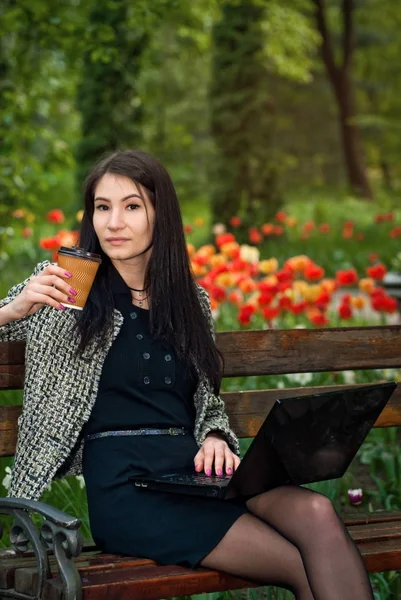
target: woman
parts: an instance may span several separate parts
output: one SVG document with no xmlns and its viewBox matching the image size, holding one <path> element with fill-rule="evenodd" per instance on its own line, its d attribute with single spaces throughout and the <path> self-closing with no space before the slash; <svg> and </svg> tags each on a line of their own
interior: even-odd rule
<svg viewBox="0 0 401 600">
<path fill-rule="evenodd" d="M 301 600 L 362 600 L 374 598 L 362 558 L 327 497 L 296 486 L 283 486 L 243 502 L 208 499 L 136 489 L 127 479 L 133 475 L 190 466 L 206 475 L 232 473 L 239 464 L 237 439 L 230 429 L 222 400 L 218 397 L 222 363 L 215 345 L 208 294 L 194 283 L 189 265 L 180 212 L 173 184 L 165 169 L 144 151 L 116 152 L 101 161 L 87 178 L 80 244 L 89 251 L 101 254 L 103 260 L 84 311 L 66 309 L 61 303 L 74 303 L 75 292 L 68 284 L 69 274 L 55 264 L 40 263 L 31 277 L 13 288 L 0 304 L 0 340 L 27 339 L 25 399 L 10 491 L 11 496 L 39 499 L 49 482 L 58 475 L 85 473 L 91 529 L 95 542 L 107 552 L 146 556 L 162 563 L 215 568 L 266 584 L 274 584 L 289 589 Z M 172 427 L 177 435 L 164 435 Z"/>
</svg>

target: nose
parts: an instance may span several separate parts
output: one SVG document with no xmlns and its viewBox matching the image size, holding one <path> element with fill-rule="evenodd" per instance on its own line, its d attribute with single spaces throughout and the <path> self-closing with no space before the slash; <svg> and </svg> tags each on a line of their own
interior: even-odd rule
<svg viewBox="0 0 401 600">
<path fill-rule="evenodd" d="M 120 230 L 124 228 L 125 227 L 125 223 L 123 217 L 123 212 L 116 208 L 114 208 L 109 211 L 108 212 L 109 219 L 108 220 L 107 226 L 109 230 L 114 231 Z"/>
</svg>

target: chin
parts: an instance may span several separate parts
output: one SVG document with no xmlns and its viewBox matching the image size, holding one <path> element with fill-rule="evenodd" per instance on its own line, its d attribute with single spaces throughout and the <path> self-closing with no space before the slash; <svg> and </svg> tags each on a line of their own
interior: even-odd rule
<svg viewBox="0 0 401 600">
<path fill-rule="evenodd" d="M 130 258 L 130 254 L 127 250 L 123 251 L 122 249 L 116 248 L 115 249 L 111 249 L 108 251 L 106 253 L 109 258 L 113 260 L 126 260 Z"/>
</svg>

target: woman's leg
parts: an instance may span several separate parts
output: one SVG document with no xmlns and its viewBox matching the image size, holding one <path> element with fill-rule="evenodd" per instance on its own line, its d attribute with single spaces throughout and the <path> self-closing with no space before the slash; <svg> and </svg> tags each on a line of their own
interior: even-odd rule
<svg viewBox="0 0 401 600">
<path fill-rule="evenodd" d="M 243 514 L 233 525 L 219 543 L 202 561 L 201 565 L 205 567 L 220 570 L 267 585 L 274 585 L 285 588 L 293 592 L 297 600 L 315 600 L 311 592 L 301 557 L 297 548 L 285 539 L 271 527 L 256 517 L 250 514 Z"/>
<path fill-rule="evenodd" d="M 362 557 L 329 499 L 320 494 L 301 487 L 291 486 L 284 486 L 254 497 L 246 503 L 251 512 L 270 525 L 290 542 L 299 549 L 315 600 L 373 600 L 373 594 L 368 575 Z"/>
</svg>

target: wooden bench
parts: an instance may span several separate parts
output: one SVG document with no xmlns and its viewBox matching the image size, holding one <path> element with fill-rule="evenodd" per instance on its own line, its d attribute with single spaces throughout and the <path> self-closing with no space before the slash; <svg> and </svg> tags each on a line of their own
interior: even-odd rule
<svg viewBox="0 0 401 600">
<path fill-rule="evenodd" d="M 13 515 L 17 526 L 12 532 L 13 548 L 0 551 L 0 598 L 40 598 L 45 600 L 100 599 L 158 599 L 198 593 L 252 587 L 253 583 L 223 573 L 204 569 L 193 570 L 176 566 L 160 566 L 147 559 L 102 554 L 90 543 L 82 545 L 79 532 L 80 521 L 42 503 L 2 498 L 0 502 L 0 513 Z M 401 367 L 401 325 L 363 328 L 274 330 L 226 332 L 218 334 L 217 342 L 225 357 L 225 377 L 386 368 Z M 371 514 L 358 514 L 345 521 L 350 533 L 359 546 L 369 572 L 376 572 L 401 569 L 401 512 L 378 512 Z M 326 389 L 335 389 L 342 386 L 315 388 L 247 390 L 223 393 L 232 426 L 241 438 L 254 436 L 276 399 Z M 1 343 L 0 348 L 0 390 L 23 388 L 24 372 L 24 345 L 20 343 Z M 18 418 L 22 407 L 4 405 L 0 410 L 0 456 L 12 456 L 15 451 Z M 375 427 L 401 426 L 401 390 L 399 385 Z M 39 531 L 31 525 L 30 514 L 34 512 L 44 515 L 44 521 Z M 26 537 L 31 538 L 31 548 L 27 550 Z M 15 549 L 26 550 L 22 556 Z"/>
</svg>

